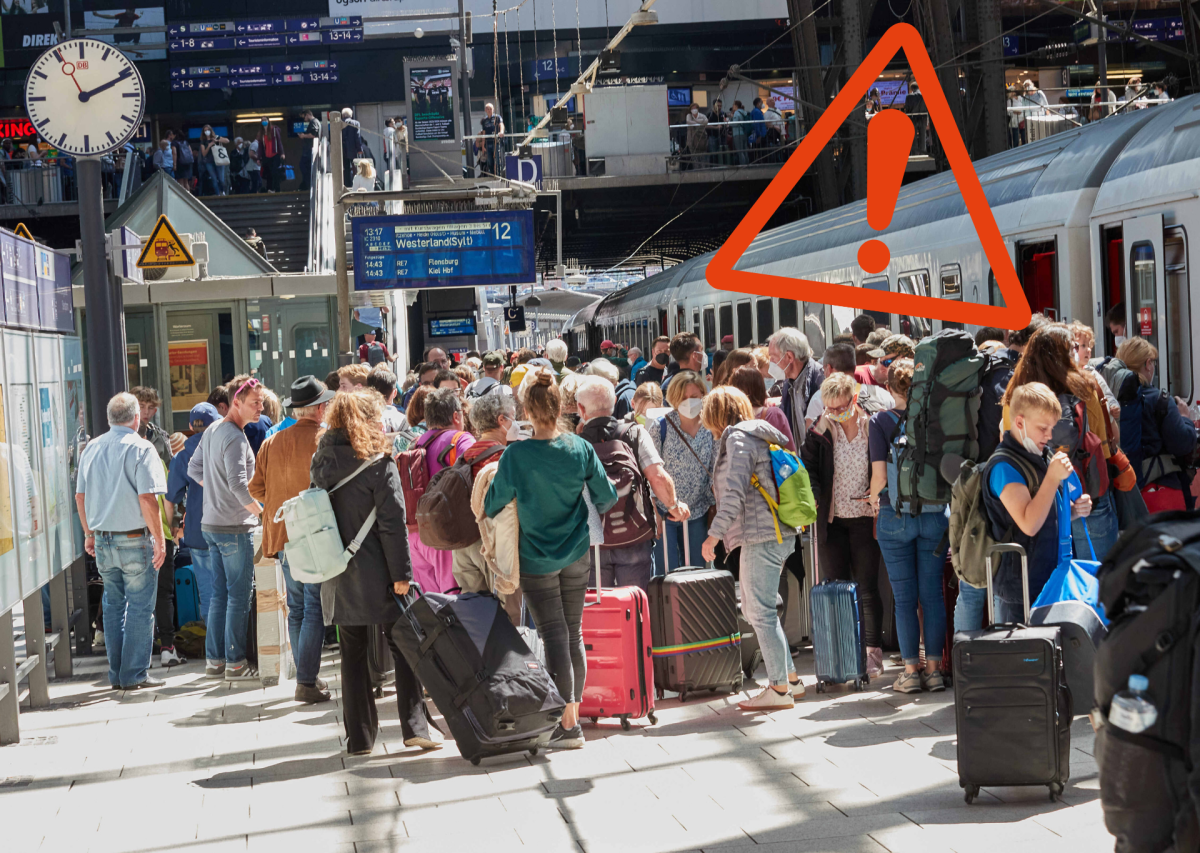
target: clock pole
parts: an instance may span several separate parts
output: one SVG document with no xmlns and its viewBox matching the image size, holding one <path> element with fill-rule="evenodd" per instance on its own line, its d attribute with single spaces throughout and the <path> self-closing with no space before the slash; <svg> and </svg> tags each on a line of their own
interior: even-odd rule
<svg viewBox="0 0 1200 853">
<path fill-rule="evenodd" d="M 111 275 L 105 243 L 101 164 L 100 157 L 80 157 L 76 159 L 85 303 L 89 387 L 91 394 L 91 424 L 93 438 L 108 431 L 106 408 L 108 401 L 116 394 L 127 390 L 128 381 L 122 291 Z"/>
</svg>

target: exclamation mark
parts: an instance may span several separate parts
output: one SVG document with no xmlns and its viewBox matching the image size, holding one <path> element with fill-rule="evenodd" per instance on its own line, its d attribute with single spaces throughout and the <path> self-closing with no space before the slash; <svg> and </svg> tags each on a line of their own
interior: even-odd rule
<svg viewBox="0 0 1200 853">
<path fill-rule="evenodd" d="M 914 125 L 906 114 L 896 109 L 886 109 L 874 116 L 868 123 L 867 137 L 868 143 L 867 220 L 872 229 L 881 230 L 887 228 L 892 219 L 915 133 Z M 890 261 L 890 251 L 884 242 L 873 239 L 863 243 L 857 255 L 860 267 L 869 273 L 877 273 L 885 269 Z"/>
</svg>

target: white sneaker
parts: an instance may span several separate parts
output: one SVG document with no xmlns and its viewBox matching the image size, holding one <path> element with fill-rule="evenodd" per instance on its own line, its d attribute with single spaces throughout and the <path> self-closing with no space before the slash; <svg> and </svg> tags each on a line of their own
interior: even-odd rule
<svg viewBox="0 0 1200 853">
<path fill-rule="evenodd" d="M 789 682 L 790 691 L 793 698 L 803 698 L 805 695 L 805 688 L 802 681 Z"/>
<path fill-rule="evenodd" d="M 750 711 L 776 711 L 794 708 L 794 700 L 791 692 L 780 694 L 772 687 L 768 686 L 757 696 L 749 700 L 739 702 L 738 707 L 743 710 Z"/>
<path fill-rule="evenodd" d="M 160 664 L 163 668 L 186 663 L 188 659 L 172 649 L 163 648 L 160 653 Z"/>
<path fill-rule="evenodd" d="M 413 737 L 404 740 L 404 746 L 409 748 L 418 747 L 423 750 L 435 750 L 443 748 L 443 739 L 437 731 L 431 729 L 427 737 Z"/>
</svg>

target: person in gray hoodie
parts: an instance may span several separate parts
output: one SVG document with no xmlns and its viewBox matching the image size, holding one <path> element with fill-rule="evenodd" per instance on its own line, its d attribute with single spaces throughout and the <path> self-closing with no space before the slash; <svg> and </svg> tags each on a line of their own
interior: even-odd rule
<svg viewBox="0 0 1200 853">
<path fill-rule="evenodd" d="M 786 436 L 765 421 L 754 419 L 751 403 L 743 392 L 731 386 L 720 386 L 706 396 L 701 416 L 702 425 L 712 433 L 715 443 L 713 480 L 718 507 L 702 549 L 705 560 L 714 560 L 716 543 L 722 540 L 727 551 L 741 547 L 740 583 L 743 612 L 759 639 L 770 685 L 756 697 L 739 703 L 739 708 L 751 711 L 776 711 L 794 707 L 794 697 L 804 696 L 804 688 L 796 672 L 776 609 L 776 599 L 784 561 L 792 551 L 798 529 L 777 522 L 765 498 L 751 483 L 752 474 L 769 493 L 776 490 L 769 445 L 786 445 Z"/>
</svg>

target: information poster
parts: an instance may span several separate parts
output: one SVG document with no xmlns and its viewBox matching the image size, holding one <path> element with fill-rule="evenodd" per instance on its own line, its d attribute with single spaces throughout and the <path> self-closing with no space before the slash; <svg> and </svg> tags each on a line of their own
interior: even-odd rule
<svg viewBox="0 0 1200 853">
<path fill-rule="evenodd" d="M 39 387 L 39 410 L 41 430 L 41 444 L 43 471 L 46 478 L 46 494 L 45 498 L 47 526 L 51 529 L 55 528 L 62 520 L 61 514 L 63 493 L 61 468 L 57 463 L 58 450 L 59 418 L 56 411 L 57 405 L 58 390 L 56 386 L 43 385 Z"/>
<path fill-rule="evenodd" d="M 35 245 L 35 268 L 40 328 L 45 331 L 74 333 L 75 329 L 71 287 L 70 262 L 68 257 L 40 245 Z"/>
<path fill-rule="evenodd" d="M 165 26 L 164 11 L 162 5 L 144 7 L 107 0 L 85 0 L 84 25 L 87 30 L 122 28 L 149 28 Z M 98 35 L 93 37 L 116 46 L 133 60 L 166 59 L 167 33 L 162 31 L 142 33 L 137 32 L 112 35 Z"/>
<path fill-rule="evenodd" d="M 0 231 L 0 273 L 3 279 L 5 318 L 9 325 L 32 327 L 37 326 L 38 314 L 35 244 L 6 231 Z"/>
<path fill-rule="evenodd" d="M 19 503 L 17 517 L 17 530 L 23 540 L 32 539 L 42 532 L 40 519 L 39 492 L 36 473 L 33 468 L 33 462 L 38 458 L 34 435 L 33 418 L 35 408 L 32 385 L 23 383 L 10 385 L 10 395 L 13 402 L 14 427 L 17 432 L 10 445 L 13 456 L 14 492 Z"/>
<path fill-rule="evenodd" d="M 411 128 L 414 141 L 439 141 L 455 139 L 453 95 L 454 85 L 451 65 L 437 65 L 422 67 L 414 67 L 409 69 Z"/>
<path fill-rule="evenodd" d="M 172 410 L 176 412 L 187 412 L 196 405 L 207 400 L 211 390 L 209 382 L 208 340 L 169 341 L 168 350 L 171 382 Z"/>
<path fill-rule="evenodd" d="M 3 387 L 0 387 L 0 555 L 10 553 L 15 547 L 15 529 L 10 486 L 11 482 L 10 471 L 12 467 L 12 452 L 6 440 L 3 412 Z"/>
</svg>

